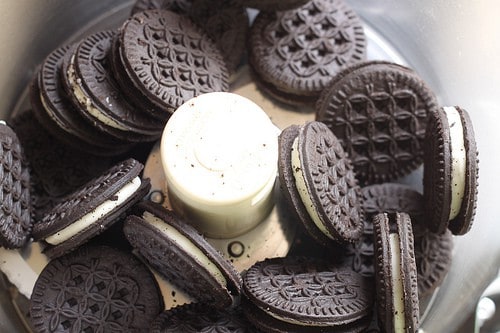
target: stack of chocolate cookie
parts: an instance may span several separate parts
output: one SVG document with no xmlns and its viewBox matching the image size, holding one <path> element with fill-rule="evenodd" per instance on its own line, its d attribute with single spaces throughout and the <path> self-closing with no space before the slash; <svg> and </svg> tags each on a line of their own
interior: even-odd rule
<svg viewBox="0 0 500 333">
<path fill-rule="evenodd" d="M 35 114 L 42 125 L 52 134 L 74 148 L 99 155 L 121 155 L 137 143 L 156 141 L 161 135 L 163 128 L 171 113 L 185 101 L 202 93 L 228 90 L 228 73 L 226 63 L 217 46 L 205 31 L 184 16 L 165 10 L 149 10 L 130 17 L 118 31 L 100 31 L 85 37 L 76 43 L 58 48 L 46 58 L 31 86 L 31 101 Z M 234 68 L 241 55 L 231 63 Z"/>
<path fill-rule="evenodd" d="M 31 110 L 15 117 L 8 126 L 0 123 L 0 204 L 0 246 L 8 248 L 22 247 L 33 237 L 50 260 L 37 281 L 31 299 L 30 319 L 35 332 L 94 331 L 211 332 L 221 327 L 232 332 L 364 332 L 369 330 L 389 332 L 416 332 L 419 325 L 419 303 L 437 289 L 449 271 L 453 236 L 465 234 L 471 228 L 476 206 L 478 163 L 472 123 L 466 111 L 458 107 L 440 107 L 436 96 L 413 69 L 384 60 L 366 61 L 366 40 L 360 18 L 342 0 L 155 0 L 138 0 L 119 29 L 95 32 L 73 43 L 57 48 L 45 59 L 30 86 Z M 284 127 L 279 137 L 278 183 L 283 197 L 299 230 L 288 257 L 262 260 L 241 272 L 212 246 L 182 211 L 173 211 L 147 200 L 151 182 L 142 175 L 143 161 L 134 158 L 157 142 L 171 114 L 194 97 L 209 92 L 229 90 L 229 77 L 243 61 L 245 51 L 256 85 L 268 96 L 282 103 L 313 108 L 316 120 Z M 165 279 L 186 293 L 194 303 L 166 310 L 158 281 Z M 423 194 L 399 180 L 424 165 Z M 246 7 L 260 10 L 250 27 Z"/>
</svg>

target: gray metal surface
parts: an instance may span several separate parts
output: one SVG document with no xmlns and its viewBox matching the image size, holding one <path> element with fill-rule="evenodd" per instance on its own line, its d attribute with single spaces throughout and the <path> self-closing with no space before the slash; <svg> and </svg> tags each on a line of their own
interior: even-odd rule
<svg viewBox="0 0 500 333">
<path fill-rule="evenodd" d="M 380 37 L 389 42 L 395 58 L 402 57 L 402 61 L 417 70 L 436 92 L 442 105 L 460 105 L 468 110 L 474 123 L 480 156 L 479 198 L 475 223 L 470 233 L 456 239 L 454 257 L 450 273 L 437 293 L 433 303 L 423 319 L 422 328 L 425 332 L 454 332 L 474 309 L 483 291 L 497 274 L 500 263 L 500 232 L 498 196 L 499 175 L 497 171 L 500 160 L 499 148 L 500 132 L 497 128 L 500 118 L 500 67 L 498 63 L 500 51 L 500 20 L 496 19 L 500 8 L 500 2 L 493 0 L 465 1 L 457 0 L 423 0 L 419 1 L 401 0 L 351 0 L 349 2 L 375 33 L 373 37 Z M 7 0 L 0 2 L 0 44 L 3 52 L 0 58 L 0 116 L 5 116 L 14 110 L 38 64 L 56 46 L 69 39 L 75 39 L 84 31 L 118 26 L 131 1 L 65 0 Z M 24 327 L 7 300 L 18 295 L 1 277 L 0 282 L 0 332 L 24 332 Z M 408 181 L 420 182 L 418 175 Z"/>
</svg>

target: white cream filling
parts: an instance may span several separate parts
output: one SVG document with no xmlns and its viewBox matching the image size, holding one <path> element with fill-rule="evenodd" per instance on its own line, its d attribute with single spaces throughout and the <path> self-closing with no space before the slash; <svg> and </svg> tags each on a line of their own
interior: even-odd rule
<svg viewBox="0 0 500 333">
<path fill-rule="evenodd" d="M 317 227 L 322 232 L 330 238 L 334 239 L 331 234 L 322 223 L 318 213 L 314 208 L 314 204 L 308 191 L 302 170 L 303 170 L 300 161 L 298 145 L 298 138 L 295 138 L 292 146 L 291 159 L 292 168 L 296 186 L 299 193 L 301 199 L 306 209 L 312 220 Z"/>
<path fill-rule="evenodd" d="M 141 184 L 141 179 L 136 176 L 133 180 L 125 185 L 117 192 L 113 196 L 117 200 L 107 200 L 68 226 L 54 234 L 47 237 L 45 241 L 53 245 L 57 245 L 65 241 L 91 225 L 98 222 L 102 217 L 107 215 L 114 209 L 122 204 L 135 193 Z"/>
<path fill-rule="evenodd" d="M 401 274 L 401 259 L 399 239 L 399 235 L 395 233 L 391 233 L 389 236 L 389 242 L 391 258 L 391 281 L 393 288 L 393 295 L 394 315 L 393 319 L 394 323 L 394 332 L 405 332 L 405 317 L 404 294 L 403 282 Z"/>
<path fill-rule="evenodd" d="M 451 155 L 451 199 L 449 219 L 450 220 L 454 219 L 460 211 L 465 191 L 466 165 L 466 153 L 464 141 L 464 135 L 462 123 L 459 112 L 457 111 L 455 107 L 443 107 L 447 117 L 450 133 Z"/>
<path fill-rule="evenodd" d="M 81 105 L 85 105 L 86 110 L 88 111 L 90 115 L 98 120 L 103 123 L 111 127 L 126 131 L 129 131 L 126 127 L 120 124 L 102 112 L 92 104 L 92 99 L 88 98 L 80 87 L 78 83 L 80 79 L 76 78 L 74 67 L 74 56 L 72 56 L 69 67 L 67 73 L 69 82 L 75 96 Z"/>
<path fill-rule="evenodd" d="M 223 274 L 209 258 L 194 244 L 186 237 L 174 228 L 163 221 L 159 218 L 149 212 L 143 212 L 143 219 L 153 226 L 160 232 L 172 240 L 184 251 L 188 253 L 208 271 L 216 280 L 219 284 L 225 288 L 227 287 L 227 281 Z"/>
</svg>

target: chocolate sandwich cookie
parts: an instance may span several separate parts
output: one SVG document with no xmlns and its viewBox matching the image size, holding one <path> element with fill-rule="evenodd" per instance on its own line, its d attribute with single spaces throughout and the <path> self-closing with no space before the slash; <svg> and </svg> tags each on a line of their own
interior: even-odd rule
<svg viewBox="0 0 500 333">
<path fill-rule="evenodd" d="M 248 269 L 243 278 L 243 288 L 245 297 L 243 303 L 244 312 L 251 322 L 264 332 L 361 332 L 370 324 L 374 297 L 372 284 L 362 276 L 349 269 L 337 267 L 327 261 L 303 257 L 271 258 L 257 263 Z"/>
<path fill-rule="evenodd" d="M 246 48 L 246 44 L 249 27 L 249 18 L 246 9 L 242 6 L 237 4 L 232 0 L 193 0 L 193 4 L 189 12 L 189 17 L 206 32 L 208 36 L 214 40 L 224 59 L 227 69 L 230 73 L 234 72 L 241 61 Z"/>
<path fill-rule="evenodd" d="M 448 273 L 452 262 L 453 242 L 452 234 L 449 230 L 440 234 L 430 231 L 426 225 L 412 223 L 414 238 L 414 250 L 417 269 L 418 293 L 420 299 L 430 295 L 433 291 L 441 285 Z"/>
<path fill-rule="evenodd" d="M 151 202 L 143 202 L 137 208 L 142 214 L 128 216 L 124 228 L 125 236 L 138 253 L 161 275 L 196 300 L 217 308 L 225 308 L 235 305 L 239 302 L 241 283 L 240 273 L 195 229 L 171 211 L 158 204 Z"/>
<path fill-rule="evenodd" d="M 366 186 L 361 189 L 363 199 L 362 203 L 362 207 L 365 217 L 363 221 L 364 228 L 363 235 L 359 241 L 346 247 L 346 256 L 352 263 L 352 268 L 357 272 L 365 276 L 369 277 L 374 275 L 374 268 L 373 225 L 373 217 L 380 213 L 389 213 L 404 212 L 410 215 L 413 225 L 419 224 L 423 224 L 424 208 L 422 195 L 411 187 L 407 185 L 396 183 L 385 183 Z M 390 226 L 395 229 L 395 224 Z"/>
<path fill-rule="evenodd" d="M 353 269 L 364 276 L 370 277 L 374 276 L 373 217 L 380 213 L 390 213 L 405 212 L 410 216 L 414 233 L 414 248 L 417 268 L 419 297 L 421 299 L 429 294 L 440 285 L 447 273 L 451 264 L 453 243 L 451 233 L 436 234 L 427 229 L 424 219 L 425 213 L 423 195 L 408 185 L 393 183 L 385 183 L 367 186 L 362 188 L 363 200 L 363 208 L 365 215 L 363 236 L 359 241 L 346 247 L 345 256 L 351 264 Z M 394 230 L 396 226 L 392 223 L 389 227 Z"/>
<path fill-rule="evenodd" d="M 149 98 L 150 102 L 156 106 L 156 110 L 151 110 L 155 116 L 165 120 L 181 105 L 189 99 L 204 93 L 216 91 L 227 91 L 229 87 L 227 68 L 219 50 L 211 39 L 187 17 L 165 10 L 149 10 L 135 14 L 122 24 L 119 40 L 119 54 L 127 80 L 120 82 L 122 86 L 130 84 L 129 91 L 132 86 L 140 94 Z"/>
<path fill-rule="evenodd" d="M 117 34 L 113 39 L 111 50 L 109 54 L 109 59 L 113 74 L 117 82 L 122 93 L 131 105 L 146 112 L 162 124 L 166 123 L 167 119 L 163 113 L 150 99 L 135 88 L 130 80 L 126 70 L 123 64 L 123 59 L 120 44 L 120 34 Z"/>
<path fill-rule="evenodd" d="M 416 332 L 419 326 L 419 305 L 417 276 L 411 220 L 408 214 L 404 213 L 389 214 L 383 213 L 375 216 L 373 220 L 374 232 L 375 260 L 375 282 L 376 286 L 378 319 L 380 328 L 386 333 L 401 332 Z M 390 224 L 395 224 L 395 230 L 391 230 Z"/>
<path fill-rule="evenodd" d="M 300 132 L 300 125 L 292 125 L 283 129 L 279 137 L 279 147 L 278 170 L 279 181 L 282 193 L 292 209 L 296 213 L 303 228 L 310 237 L 305 237 L 305 241 L 314 245 L 319 244 L 322 251 L 325 246 L 332 244 L 331 240 L 318 228 L 314 224 L 308 212 L 297 188 L 294 172 L 292 165 L 292 157 L 291 153 L 293 148 L 294 142 L 297 138 Z M 311 247 L 305 247 L 311 250 Z M 314 240 L 312 243 L 310 238 Z"/>
<path fill-rule="evenodd" d="M 309 122 L 300 128 L 292 127 L 285 129 L 279 137 L 279 175 L 284 193 L 297 212 L 301 222 L 312 237 L 322 244 L 327 245 L 333 241 L 344 243 L 353 243 L 361 237 L 363 228 L 363 213 L 361 207 L 361 191 L 358 185 L 350 162 L 333 133 L 323 124 L 319 122 Z"/>
<path fill-rule="evenodd" d="M 132 14 L 151 9 L 159 9 L 168 10 L 180 14 L 188 16 L 192 21 L 205 31 L 210 38 L 214 40 L 224 59 L 229 72 L 233 72 L 240 63 L 246 47 L 246 41 L 249 28 L 249 19 L 246 9 L 242 6 L 237 4 L 232 0 L 162 0 L 160 1 L 148 0 L 146 1 L 137 1 L 132 10 Z"/>
<path fill-rule="evenodd" d="M 278 12 L 260 12 L 252 24 L 249 35 L 249 63 L 255 74 L 256 83 L 266 92 L 278 99 L 289 104 L 303 104 L 314 105 L 321 92 L 338 72 L 347 67 L 365 59 L 366 49 L 366 39 L 360 19 L 352 9 L 341 0 L 311 0 L 304 5 L 296 9 Z"/>
<path fill-rule="evenodd" d="M 134 4 L 131 10 L 131 16 L 139 12 L 140 12 L 152 9 L 162 9 L 171 11 L 180 14 L 187 15 L 192 5 L 192 0 L 137 0 Z"/>
<path fill-rule="evenodd" d="M 92 247 L 84 246 L 75 251 L 51 261 L 47 265 L 40 274 L 34 286 L 30 302 L 30 322 L 35 333 L 48 332 L 147 332 L 151 323 L 164 309 L 163 299 L 158 285 L 153 275 L 146 266 L 131 254 L 117 250 L 111 247 L 101 246 Z"/>
<path fill-rule="evenodd" d="M 70 95 L 79 107 L 77 109 L 83 117 L 100 130 L 125 142 L 156 141 L 162 134 L 163 123 L 155 119 L 144 111 L 129 104 L 119 88 L 113 76 L 108 56 L 110 52 L 114 35 L 114 31 L 100 31 L 86 37 L 78 43 L 72 56 L 66 73 L 69 85 Z"/>
<path fill-rule="evenodd" d="M 382 61 L 369 61 L 349 68 L 339 74 L 322 93 L 316 105 L 316 120 L 325 123 L 339 139 L 346 152 L 350 157 L 359 180 L 364 185 L 387 182 L 406 175 L 421 165 L 423 158 L 423 144 L 428 115 L 437 110 L 437 101 L 433 92 L 419 76 L 411 69 L 394 63 Z"/>
<path fill-rule="evenodd" d="M 452 107 L 444 107 L 431 114 L 428 123 L 425 140 L 424 169 L 424 197 L 427 214 L 426 218 L 429 229 L 442 234 L 447 228 L 455 235 L 462 235 L 468 232 L 472 226 L 476 208 L 479 169 L 478 168 L 478 155 L 472 123 L 466 110 L 457 106 Z"/>
<path fill-rule="evenodd" d="M 125 144 L 113 137 L 103 133 L 89 123 L 79 114 L 64 88 L 64 82 L 63 78 L 66 77 L 63 64 L 66 58 L 68 60 L 75 50 L 75 45 L 65 45 L 56 49 L 48 55 L 42 64 L 38 73 L 33 80 L 30 86 L 30 100 L 33 112 L 40 123 L 43 126 L 55 137 L 69 146 L 75 149 L 96 155 L 116 155 L 121 154 L 130 149 L 130 145 Z"/>
<path fill-rule="evenodd" d="M 23 246 L 30 236 L 33 222 L 32 219 L 32 209 L 30 193 L 30 177 L 29 170 L 20 141 L 16 134 L 4 121 L 0 121 L 0 229 L 0 246 L 6 248 L 19 248 Z"/>
<path fill-rule="evenodd" d="M 175 307 L 175 308 L 165 311 L 157 317 L 151 326 L 150 333 L 176 333 L 180 332 L 187 333 L 197 333 L 201 332 L 208 333 L 216 333 L 220 332 L 229 333 L 259 333 L 261 331 L 254 327 L 246 318 L 241 307 L 230 308 L 226 309 L 215 309 L 202 303 L 194 303 Z"/>
<path fill-rule="evenodd" d="M 115 165 L 99 176 L 93 179 L 63 198 L 34 225 L 32 237 L 36 240 L 43 240 L 46 246 L 43 252 L 50 257 L 57 257 L 77 247 L 102 232 L 118 220 L 119 216 L 125 213 L 127 209 L 140 200 L 146 195 L 150 187 L 149 180 L 141 180 L 140 176 L 143 166 L 135 160 L 129 159 Z"/>
<path fill-rule="evenodd" d="M 310 0 L 233 0 L 238 4 L 242 6 L 253 8 L 263 11 L 278 11 L 294 9 L 307 3 Z"/>
<path fill-rule="evenodd" d="M 75 149 L 65 144 L 50 134 L 38 121 L 31 110 L 27 110 L 15 115 L 9 122 L 16 133 L 23 148 L 25 156 L 30 168 L 31 194 L 33 212 L 35 220 L 39 220 L 43 215 L 45 210 L 50 209 L 57 201 L 109 168 L 112 164 L 112 158 L 108 156 L 99 156 Z"/>
</svg>

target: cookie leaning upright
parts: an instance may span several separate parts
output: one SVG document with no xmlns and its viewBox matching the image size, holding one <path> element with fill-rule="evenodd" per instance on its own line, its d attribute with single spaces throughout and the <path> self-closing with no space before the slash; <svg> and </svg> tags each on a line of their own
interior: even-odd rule
<svg viewBox="0 0 500 333">
<path fill-rule="evenodd" d="M 120 30 L 118 49 L 112 61 L 121 63 L 116 68 L 121 67 L 123 80 L 118 81 L 126 94 L 143 96 L 154 106 L 153 110 L 148 109 L 153 116 L 165 121 L 175 109 L 191 98 L 204 93 L 228 90 L 228 75 L 226 65 L 220 52 L 213 41 L 187 17 L 165 10 L 149 10 L 137 13 L 124 22 Z M 135 100 L 139 100 L 138 96 L 130 96 Z"/>
<path fill-rule="evenodd" d="M 374 234 L 375 278 L 379 327 L 386 333 L 407 332 L 417 332 L 419 321 L 419 307 L 417 273 L 414 249 L 413 231 L 409 215 L 405 213 L 398 213 L 390 214 L 382 213 L 376 215 L 373 220 Z M 391 230 L 390 225 L 394 225 L 396 230 Z"/>
<path fill-rule="evenodd" d="M 13 130 L 2 121 L 0 121 L 0 225 L 0 246 L 7 248 L 19 248 L 23 246 L 30 236 L 32 225 L 32 216 L 30 192 L 30 177 L 28 167 L 25 161 L 21 145 L 17 136 Z"/>
<path fill-rule="evenodd" d="M 162 276 L 198 301 L 219 309 L 234 306 L 239 302 L 241 285 L 241 276 L 231 263 L 224 258 L 194 227 L 169 210 L 158 204 L 146 201 L 137 205 L 138 215 L 128 215 L 124 227 L 124 234 L 136 251 Z"/>
<path fill-rule="evenodd" d="M 309 122 L 301 127 L 291 126 L 283 131 L 279 139 L 279 177 L 285 195 L 297 212 L 305 228 L 313 238 L 323 245 L 327 245 L 334 241 L 344 243 L 353 243 L 361 237 L 363 230 L 363 213 L 361 207 L 361 193 L 350 162 L 336 137 L 322 122 Z"/>
<path fill-rule="evenodd" d="M 77 247 L 86 242 L 91 238 L 101 233 L 117 221 L 119 216 L 124 213 L 127 209 L 146 195 L 150 187 L 149 181 L 140 179 L 140 173 L 143 168 L 142 164 L 133 159 L 128 159 L 115 165 L 63 198 L 34 225 L 33 232 L 34 240 L 43 240 L 46 246 L 43 251 L 50 257 L 57 257 Z"/>
<path fill-rule="evenodd" d="M 369 61 L 351 67 L 337 75 L 323 92 L 316 105 L 316 120 L 326 123 L 339 139 L 346 152 L 351 159 L 360 183 L 366 185 L 391 181 L 408 174 L 420 166 L 423 160 L 423 145 L 428 115 L 438 110 L 437 99 L 433 92 L 414 70 L 394 63 L 383 61 Z"/>
<path fill-rule="evenodd" d="M 428 227 L 435 232 L 442 233 L 448 228 L 454 235 L 462 235 L 468 232 L 472 225 L 476 209 L 478 178 L 478 155 L 472 123 L 467 111 L 462 108 L 456 107 L 444 107 L 431 114 L 428 123 L 425 140 L 424 171 L 424 201 L 426 206 Z"/>
<path fill-rule="evenodd" d="M 249 63 L 255 74 L 256 83 L 266 92 L 285 103 L 313 105 L 322 91 L 339 71 L 364 59 L 366 52 L 366 40 L 361 21 L 355 12 L 341 0 L 311 0 L 301 7 L 285 11 L 261 11 L 257 16 L 250 29 L 248 48 L 249 56 Z"/>
</svg>

